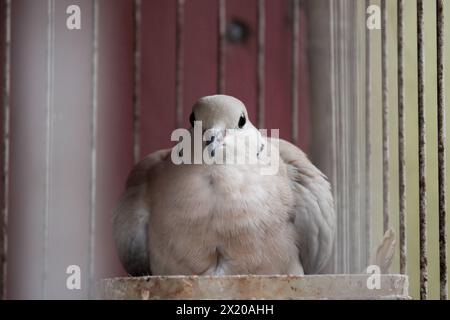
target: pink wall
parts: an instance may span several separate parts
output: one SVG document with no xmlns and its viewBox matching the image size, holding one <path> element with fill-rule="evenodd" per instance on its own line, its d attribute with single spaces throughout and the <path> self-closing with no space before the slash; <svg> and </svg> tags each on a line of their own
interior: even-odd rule
<svg viewBox="0 0 450 320">
<path fill-rule="evenodd" d="M 116 253 L 113 243 L 111 219 L 111 214 L 118 198 L 123 190 L 123 186 L 130 169 L 133 165 L 133 126 L 132 121 L 133 69 L 133 37 L 132 33 L 133 23 L 133 6 L 131 1 L 125 0 L 116 1 L 111 6 L 111 0 L 100 0 L 99 5 L 99 52 L 98 113 L 97 160 L 97 182 L 96 186 L 97 198 L 97 212 L 95 246 L 95 278 L 102 278 L 124 274 Z"/>
<path fill-rule="evenodd" d="M 43 275 L 43 237 L 45 190 L 44 186 L 45 176 L 45 128 L 46 82 L 46 0 L 20 0 L 14 2 L 12 9 L 11 86 L 11 127 L 10 182 L 10 201 L 8 233 L 9 237 L 8 248 L 8 298 L 38 298 L 42 289 Z"/>
<path fill-rule="evenodd" d="M 14 0 L 12 7 L 11 134 L 11 158 L 8 275 L 8 298 L 43 298 L 44 247 L 47 242 L 47 261 L 46 296 L 50 298 L 82 298 L 87 296 L 89 255 L 92 83 L 92 0 L 57 0 L 55 10 L 54 85 L 50 140 L 47 139 L 47 0 Z M 112 240 L 111 213 L 133 162 L 133 4 L 131 0 L 99 0 L 99 35 L 97 153 L 95 243 L 95 279 L 123 274 Z M 142 29 L 141 156 L 170 145 L 170 134 L 175 126 L 175 0 L 144 0 L 142 6 Z M 266 0 L 266 128 L 281 128 L 281 137 L 290 138 L 291 78 L 291 30 L 290 1 Z M 183 111 L 185 120 L 195 99 L 216 92 L 217 2 L 208 0 L 188 0 L 185 7 L 184 90 Z M 252 119 L 256 123 L 256 1 L 227 0 L 227 19 L 239 17 L 250 25 L 250 39 L 245 45 L 229 44 L 226 50 L 226 84 L 225 93 L 236 96 L 246 103 Z M 299 145 L 307 150 L 310 137 L 304 14 L 302 17 L 300 61 L 300 80 Z M 70 31 L 65 28 L 65 8 L 76 1 L 82 11 L 82 30 Z M 82 269 L 82 291 L 65 289 L 66 266 L 77 263 Z M 46 179 L 46 145 L 50 142 L 50 181 L 48 199 L 45 191 Z M 47 198 L 48 200 L 48 238 L 46 243 L 43 230 Z"/>
<path fill-rule="evenodd" d="M 142 50 L 143 54 L 142 77 L 142 132 L 141 143 L 142 155 L 168 146 L 170 134 L 175 125 L 175 1 L 143 1 L 143 13 Z M 279 128 L 281 137 L 291 139 L 291 36 L 291 1 L 266 0 L 266 72 L 265 76 L 266 90 L 266 128 Z M 217 1 L 203 0 L 192 0 L 185 3 L 184 93 L 183 110 L 186 125 L 191 106 L 199 97 L 216 93 L 217 83 L 217 14 Z M 225 93 L 241 99 L 246 105 L 252 120 L 256 124 L 256 64 L 257 0 L 246 0 L 244 6 L 241 0 L 227 0 L 226 5 L 227 21 L 236 18 L 247 23 L 250 28 L 250 36 L 246 44 L 227 44 L 226 55 Z M 306 52 L 306 21 L 302 10 L 301 22 L 299 104 L 299 145 L 307 151 L 310 139 L 309 122 L 308 88 Z"/>
</svg>

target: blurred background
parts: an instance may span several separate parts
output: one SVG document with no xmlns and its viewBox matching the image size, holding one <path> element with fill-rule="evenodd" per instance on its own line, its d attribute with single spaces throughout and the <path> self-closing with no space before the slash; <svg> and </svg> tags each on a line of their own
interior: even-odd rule
<svg viewBox="0 0 450 320">
<path fill-rule="evenodd" d="M 372 4 L 382 7 L 382 1 L 348 0 L 217 0 L 2 0 L 0 35 L 2 86 L 4 94 L 2 119 L 3 147 L 2 211 L 5 218 L 2 230 L 2 291 L 11 299 L 69 298 L 74 299 L 92 297 L 96 281 L 102 278 L 125 275 L 116 254 L 112 237 L 111 214 L 133 164 L 153 151 L 170 146 L 170 134 L 177 126 L 187 127 L 191 106 L 200 97 L 220 92 L 237 97 L 247 106 L 252 122 L 263 128 L 279 128 L 281 137 L 296 143 L 329 178 L 333 186 L 338 214 L 338 235 L 331 273 L 364 273 L 370 257 L 383 236 L 382 76 L 381 29 L 366 29 L 367 7 Z M 410 295 L 419 299 L 419 238 L 417 40 L 416 1 L 404 1 L 404 55 L 406 195 L 406 271 L 410 278 Z M 436 2 L 425 0 L 425 71 L 426 149 L 429 298 L 439 298 L 439 278 L 436 43 Z M 397 48 L 397 0 L 386 0 L 387 101 L 389 136 L 388 206 L 389 226 L 399 235 Z M 66 290 L 67 269 L 69 265 L 81 266 L 82 290 Z M 74 3 L 81 8 L 81 30 L 68 30 L 66 8 Z M 450 22 L 447 18 L 444 31 L 445 51 L 450 43 Z M 391 273 L 400 273 L 398 245 Z M 445 54 L 445 71 L 450 69 L 450 56 Z M 445 6 L 445 15 L 450 18 L 450 6 Z M 447 98 L 450 87 L 445 85 Z"/>
</svg>

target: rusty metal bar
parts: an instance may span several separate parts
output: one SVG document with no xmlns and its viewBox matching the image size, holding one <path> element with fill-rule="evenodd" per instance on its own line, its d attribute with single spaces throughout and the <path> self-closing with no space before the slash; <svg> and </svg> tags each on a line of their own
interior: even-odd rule
<svg viewBox="0 0 450 320">
<path fill-rule="evenodd" d="M 4 85 L 2 95 L 3 130 L 2 149 L 2 184 L 1 205 L 1 209 L 0 213 L 1 217 L 0 226 L 0 300 L 6 299 L 7 262 L 7 232 L 9 201 L 9 150 L 10 108 L 10 61 L 11 57 L 10 53 L 11 43 L 11 0 L 4 0 L 5 10 L 4 21 L 5 25 L 4 44 L 4 61 L 1 62 L 4 64 L 3 83 Z"/>
<path fill-rule="evenodd" d="M 55 9 L 55 0 L 47 0 L 47 70 L 46 121 L 46 149 L 45 172 L 45 194 L 43 218 L 43 250 L 42 255 L 43 259 L 42 290 L 43 298 L 47 299 L 48 257 L 49 229 L 50 204 L 51 202 L 51 167 L 52 169 L 51 161 L 53 134 L 53 126 L 52 122 L 54 103 L 54 53 L 55 23 L 54 17 Z"/>
<path fill-rule="evenodd" d="M 389 227 L 389 118 L 388 95 L 387 72 L 388 65 L 387 48 L 387 19 L 386 0 L 381 0 L 381 13 L 382 17 L 381 24 L 381 46 L 382 54 L 381 58 L 382 66 L 382 132 L 383 140 L 382 144 L 383 154 L 383 233 L 385 233 Z"/>
<path fill-rule="evenodd" d="M 177 0 L 176 17 L 176 122 L 175 124 L 177 128 L 182 126 L 183 120 L 183 67 L 184 69 L 183 61 L 183 57 L 184 51 L 183 47 L 184 17 L 184 8 L 185 0 Z"/>
<path fill-rule="evenodd" d="M 426 214 L 426 153 L 426 141 L 425 137 L 426 133 L 425 122 L 425 116 L 424 93 L 425 88 L 424 67 L 425 62 L 424 55 L 424 9 L 423 0 L 417 0 L 417 32 L 418 86 L 418 116 L 419 138 L 419 226 L 419 233 L 420 243 L 419 247 L 420 257 L 420 299 L 427 299 L 428 289 L 428 275 L 427 244 L 427 238 L 426 231 L 427 227 Z"/>
<path fill-rule="evenodd" d="M 291 88 L 292 110 L 291 108 L 292 116 L 292 128 L 291 137 L 294 144 L 298 144 L 298 105 L 299 95 L 298 91 L 299 81 L 299 60 L 300 22 L 300 0 L 292 0 L 292 10 L 293 14 L 292 21 L 292 58 L 291 81 L 292 88 Z"/>
<path fill-rule="evenodd" d="M 366 255 L 366 263 L 368 263 L 370 259 L 371 237 L 371 138 L 370 140 L 371 132 L 371 92 L 372 88 L 371 71 L 371 45 L 370 30 L 365 26 L 365 63 L 366 67 L 365 76 L 365 170 L 366 174 L 365 181 L 365 211 L 366 209 L 365 218 L 365 231 Z M 370 4 L 370 0 L 366 0 L 365 4 L 365 8 L 368 8 Z"/>
<path fill-rule="evenodd" d="M 141 113 L 141 47 L 141 38 L 142 34 L 141 25 L 142 16 L 141 14 L 142 0 L 134 0 L 133 4 L 133 8 L 134 40 L 133 46 L 134 52 L 134 78 L 133 89 L 134 87 L 133 96 L 133 155 L 134 163 L 137 163 L 140 159 L 141 154 L 140 145 L 140 131 L 141 123 L 140 119 Z"/>
<path fill-rule="evenodd" d="M 438 159 L 439 213 L 439 243 L 440 287 L 440 300 L 447 300 L 448 296 L 447 281 L 447 251 L 446 214 L 446 195 L 445 190 L 446 184 L 446 180 L 445 176 L 446 172 L 446 152 L 445 148 L 446 144 L 445 98 L 444 79 L 444 0 L 436 0 L 437 32 L 437 96 L 438 118 Z"/>
<path fill-rule="evenodd" d="M 405 156 L 405 128 L 404 105 L 404 49 L 403 30 L 404 24 L 403 7 L 404 5 L 403 0 L 398 0 L 397 5 L 397 50 L 398 68 L 397 72 L 398 88 L 398 140 L 399 156 L 398 160 L 399 172 L 399 239 L 400 261 L 400 273 L 405 275 L 406 271 L 406 190 L 406 174 L 405 170 L 406 165 Z"/>
<path fill-rule="evenodd" d="M 217 58 L 218 56 L 217 67 L 217 91 L 219 94 L 223 94 L 225 90 L 225 56 L 226 34 L 226 13 L 225 0 L 218 0 L 218 53 Z"/>
<path fill-rule="evenodd" d="M 258 40 L 257 61 L 257 100 L 258 100 L 257 104 L 258 108 L 257 113 L 257 123 L 259 128 L 265 128 L 265 63 L 265 0 L 258 0 L 258 32 L 257 36 Z"/>
</svg>

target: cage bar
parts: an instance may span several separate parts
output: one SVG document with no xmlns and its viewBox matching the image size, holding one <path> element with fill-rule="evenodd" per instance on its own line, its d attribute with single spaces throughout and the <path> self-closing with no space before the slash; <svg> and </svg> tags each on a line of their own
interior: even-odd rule
<svg viewBox="0 0 450 320">
<path fill-rule="evenodd" d="M 445 172 L 446 168 L 446 152 L 445 148 L 446 144 L 446 133 L 444 87 L 444 0 L 436 0 L 437 34 L 437 87 L 438 127 L 438 166 L 439 210 L 439 254 L 440 276 L 440 300 L 447 300 L 448 296 L 447 281 L 447 256 L 446 252 L 447 248 L 446 219 L 446 194 L 445 190 L 446 182 Z"/>
<path fill-rule="evenodd" d="M 344 218 L 343 226 L 344 241 L 345 265 L 344 272 L 349 274 L 351 261 L 350 256 L 350 249 L 349 245 L 350 241 L 350 236 L 349 219 L 351 207 L 349 189 L 348 191 L 350 181 L 348 168 L 349 158 L 349 153 L 348 112 L 348 107 L 349 103 L 348 98 L 348 66 L 346 58 L 348 54 L 347 50 L 348 44 L 348 9 L 347 7 L 348 1 L 344 0 L 340 0 L 340 48 L 341 52 L 340 59 L 340 65 L 341 69 L 340 78 L 342 90 L 341 98 L 340 102 L 341 104 L 342 132 L 342 152 L 341 156 L 343 160 L 342 164 L 343 176 L 343 184 L 341 188 L 344 200 L 343 201 L 344 207 L 340 214 L 342 214 Z"/>
<path fill-rule="evenodd" d="M 365 26 L 365 212 L 365 235 L 366 257 L 366 261 L 369 261 L 370 257 L 371 239 L 371 138 L 370 140 L 371 132 L 371 90 L 372 85 L 371 72 L 371 43 L 370 30 Z M 370 4 L 370 0 L 366 0 L 365 4 L 365 8 L 368 8 Z"/>
<path fill-rule="evenodd" d="M 389 226 L 389 116 L 388 95 L 387 72 L 388 65 L 387 42 L 387 19 L 386 0 L 381 0 L 381 17 L 382 15 L 381 24 L 381 55 L 382 71 L 381 69 L 382 79 L 382 132 L 383 140 L 382 138 L 383 160 L 383 234 L 388 230 Z"/>
<path fill-rule="evenodd" d="M 348 21 L 347 0 L 341 0 L 339 8 L 339 28 L 340 60 L 339 58 L 340 74 L 339 82 L 340 90 L 340 114 L 341 128 L 340 132 L 341 138 L 341 156 L 342 162 L 340 166 L 342 171 L 342 183 L 341 187 L 342 201 L 342 208 L 339 214 L 343 215 L 343 227 L 342 231 L 343 235 L 343 243 L 342 243 L 344 255 L 343 271 L 346 273 L 350 273 L 350 248 L 349 244 L 350 240 L 349 215 L 349 211 L 351 210 L 349 190 L 349 153 L 348 112 L 349 101 L 348 100 L 349 95 L 348 90 L 348 63 L 347 59 L 348 55 L 347 49 L 348 45 L 348 34 L 347 25 Z"/>
<path fill-rule="evenodd" d="M 335 185 L 334 189 L 335 203 L 335 209 L 337 213 L 337 228 L 335 250 L 335 272 L 340 273 L 344 273 L 344 266 L 345 262 L 344 251 L 344 217 L 338 213 L 343 212 L 342 185 L 342 165 L 341 161 L 342 149 L 342 136 L 341 132 L 342 126 L 341 105 L 340 101 L 342 91 L 340 79 L 341 72 L 340 55 L 340 20 L 340 5 L 339 1 L 330 1 L 330 18 L 331 52 L 332 96 L 332 105 L 334 117 L 333 121 L 334 147 L 336 163 L 334 163 L 335 173 Z"/>
<path fill-rule="evenodd" d="M 257 57 L 257 117 L 257 123 L 259 128 L 265 128 L 265 67 L 265 0 L 258 0 L 258 29 L 257 40 L 258 44 Z"/>
<path fill-rule="evenodd" d="M 356 272 L 364 272 L 367 266 L 366 252 L 368 248 L 366 247 L 365 236 L 366 213 L 365 208 L 365 179 L 364 166 L 365 160 L 364 147 L 365 139 L 364 135 L 365 129 L 365 73 L 365 60 L 364 52 L 366 23 L 365 16 L 365 1 L 354 2 L 354 9 L 355 43 L 355 58 L 357 62 L 355 66 L 355 81 L 356 85 L 355 101 L 357 109 L 356 122 L 356 139 L 357 143 L 356 147 L 356 180 L 358 193 L 357 198 L 356 208 L 359 222 L 357 226 L 359 250 L 359 258 Z"/>
<path fill-rule="evenodd" d="M 43 235 L 44 239 L 43 252 L 43 263 L 42 290 L 43 298 L 47 299 L 48 257 L 49 227 L 50 204 L 51 196 L 51 162 L 53 127 L 52 122 L 54 103 L 54 52 L 55 24 L 54 20 L 55 4 L 54 0 L 48 0 L 47 3 L 47 55 L 47 78 L 46 129 L 46 149 L 45 172 L 45 197 L 43 227 Z"/>
<path fill-rule="evenodd" d="M 141 120 L 140 118 L 141 114 L 140 110 L 141 104 L 141 38 L 142 32 L 141 28 L 142 12 L 142 5 L 141 0 L 134 0 L 133 5 L 133 18 L 134 38 L 133 42 L 134 58 L 133 70 L 134 74 L 133 85 L 133 158 L 135 164 L 139 161 L 141 152 L 140 147 L 140 132 Z"/>
<path fill-rule="evenodd" d="M 351 268 L 350 254 L 350 215 L 349 211 L 353 209 L 350 199 L 350 186 L 351 176 L 349 164 L 349 118 L 350 114 L 349 107 L 350 100 L 349 81 L 349 54 L 348 49 L 349 43 L 349 30 L 347 26 L 348 21 L 348 1 L 342 0 L 336 1 L 334 25 L 335 31 L 335 48 L 336 52 L 335 57 L 335 73 L 336 127 L 336 133 L 337 143 L 336 147 L 337 155 L 337 200 L 338 234 L 337 241 L 338 255 L 340 256 L 339 267 L 340 272 L 345 273 L 349 273 Z"/>
<path fill-rule="evenodd" d="M 292 81 L 291 85 L 292 85 L 291 91 L 292 99 L 292 128 L 291 137 L 294 144 L 298 144 L 298 104 L 299 96 L 298 92 L 299 78 L 299 45 L 300 37 L 299 33 L 300 23 L 300 0 L 292 0 L 292 10 L 293 14 L 292 19 L 292 69 L 291 73 Z"/>
<path fill-rule="evenodd" d="M 226 34 L 226 11 L 225 0 L 218 0 L 218 52 L 217 59 L 218 57 L 217 64 L 217 91 L 219 94 L 223 94 L 225 90 L 225 56 Z"/>
<path fill-rule="evenodd" d="M 349 185 L 354 191 L 349 191 L 349 199 L 351 206 L 349 214 L 350 240 L 349 238 L 350 258 L 350 273 L 356 273 L 361 271 L 360 258 L 362 249 L 360 231 L 361 212 L 359 206 L 359 202 L 361 198 L 360 181 L 359 152 L 359 117 L 360 111 L 358 97 L 358 86 L 353 84 L 358 83 L 358 49 L 356 9 L 357 2 L 353 1 L 347 1 L 347 11 L 349 15 L 348 20 L 346 33 L 348 37 L 347 53 L 346 57 L 348 78 L 347 87 L 349 97 L 348 110 L 348 120 L 349 162 L 349 173 L 350 177 Z"/>
<path fill-rule="evenodd" d="M 347 27 L 347 0 L 340 0 L 340 49 L 341 53 L 340 58 L 340 66 L 341 70 L 340 77 L 340 84 L 342 88 L 341 93 L 340 107 L 341 111 L 342 124 L 341 133 L 342 152 L 341 156 L 343 160 L 342 164 L 343 176 L 343 184 L 341 188 L 344 200 L 343 201 L 344 207 L 340 214 L 344 217 L 343 227 L 344 243 L 343 241 L 344 251 L 344 257 L 345 261 L 344 266 L 344 272 L 349 273 L 350 268 L 349 239 L 349 213 L 350 207 L 348 187 L 349 187 L 348 170 L 348 152 L 349 148 L 348 143 L 348 96 L 347 92 L 348 84 L 348 78 L 347 80 L 348 73 L 346 61 L 348 40 Z"/>
<path fill-rule="evenodd" d="M 5 0 L 3 4 L 5 6 L 4 19 L 5 26 L 4 43 L 4 61 L 1 62 L 4 64 L 3 83 L 4 85 L 2 95 L 3 130 L 2 135 L 2 180 L 1 184 L 2 192 L 1 196 L 0 227 L 0 301 L 6 298 L 7 261 L 7 232 L 9 201 L 8 202 L 9 186 L 9 149 L 10 107 L 10 62 L 11 57 L 10 53 L 11 37 L 11 0 Z"/>
<path fill-rule="evenodd" d="M 404 47 L 403 30 L 404 24 L 403 7 L 404 5 L 403 0 L 398 0 L 397 5 L 397 50 L 398 68 L 397 72 L 398 88 L 398 145 L 399 189 L 399 226 L 400 274 L 406 274 L 406 214 L 406 174 L 405 170 L 406 165 L 405 156 L 405 129 L 404 106 Z"/>
<path fill-rule="evenodd" d="M 329 25 L 330 45 L 329 49 L 330 51 L 329 55 L 330 59 L 330 98 L 331 118 L 332 116 L 331 122 L 332 128 L 331 132 L 332 140 L 332 157 L 335 161 L 332 161 L 333 187 L 333 196 L 335 200 L 335 210 L 337 210 L 339 203 L 338 195 L 337 191 L 338 179 L 337 152 L 337 120 L 336 89 L 335 76 L 336 70 L 335 37 L 335 18 L 334 1 L 329 1 Z M 338 273 L 342 257 L 339 253 L 339 249 L 338 241 L 336 241 L 333 249 L 333 269 L 334 273 Z M 339 227 L 336 233 L 336 240 L 339 239 L 340 231 Z M 339 223 L 339 217 L 338 219 L 338 225 Z"/>
<path fill-rule="evenodd" d="M 91 146 L 90 155 L 91 159 L 90 186 L 90 212 L 89 235 L 89 288 L 88 293 L 90 298 L 94 298 L 94 285 L 95 279 L 94 275 L 95 269 L 95 245 L 96 223 L 96 215 L 97 195 L 96 191 L 97 179 L 97 126 L 98 104 L 98 27 L 99 29 L 98 20 L 99 9 L 98 6 L 98 1 L 93 1 L 92 32 L 92 85 L 91 118 Z"/>
<path fill-rule="evenodd" d="M 176 54 L 176 113 L 176 121 L 175 125 L 177 128 L 182 126 L 183 120 L 183 71 L 184 73 L 183 56 L 184 52 L 183 45 L 184 19 L 184 8 L 185 0 L 177 0 L 176 15 Z"/>
<path fill-rule="evenodd" d="M 420 243 L 419 247 L 420 257 L 420 299 L 427 299 L 428 289 L 428 276 L 427 245 L 427 237 L 426 232 L 427 228 L 426 213 L 426 153 L 426 141 L 425 136 L 426 132 L 424 96 L 425 91 L 424 66 L 425 62 L 424 55 L 424 8 L 422 0 L 417 0 L 417 32 L 418 86 L 418 116 L 419 138 L 419 237 Z"/>
</svg>

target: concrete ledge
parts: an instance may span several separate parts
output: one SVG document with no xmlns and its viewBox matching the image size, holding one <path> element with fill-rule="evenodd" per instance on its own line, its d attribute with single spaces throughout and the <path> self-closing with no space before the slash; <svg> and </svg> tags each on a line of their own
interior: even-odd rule
<svg viewBox="0 0 450 320">
<path fill-rule="evenodd" d="M 404 275 L 391 274 L 381 275 L 381 284 L 380 289 L 367 289 L 368 274 L 356 274 L 354 275 L 319 275 L 297 276 L 225 276 L 221 277 L 203 276 L 154 276 L 105 279 L 101 281 L 101 299 L 136 299 L 140 300 L 157 299 L 410 299 L 408 292 L 408 277 Z"/>
</svg>

